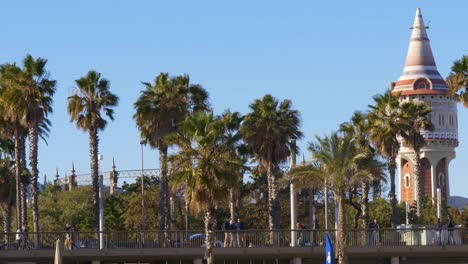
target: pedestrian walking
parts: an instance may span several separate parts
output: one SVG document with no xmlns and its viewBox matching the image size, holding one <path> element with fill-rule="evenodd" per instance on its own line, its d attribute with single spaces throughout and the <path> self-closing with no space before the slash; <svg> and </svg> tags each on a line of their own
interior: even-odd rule
<svg viewBox="0 0 468 264">
<path fill-rule="evenodd" d="M 229 219 L 230 218 L 226 218 L 224 222 L 222 223 L 221 228 L 224 232 L 224 247 L 228 247 L 230 243 L 230 229 L 231 227 Z"/>
<path fill-rule="evenodd" d="M 373 219 L 375 220 L 370 224 L 371 233 L 372 231 L 371 245 L 378 245 L 380 244 L 379 239 L 379 234 L 380 230 L 378 229 L 381 229 L 381 225 L 378 223 L 377 219 Z"/>
<path fill-rule="evenodd" d="M 239 247 L 245 247 L 245 226 L 243 222 L 242 222 L 240 218 L 238 218 L 237 221 L 236 225 L 237 233 L 237 243 Z"/>
</svg>

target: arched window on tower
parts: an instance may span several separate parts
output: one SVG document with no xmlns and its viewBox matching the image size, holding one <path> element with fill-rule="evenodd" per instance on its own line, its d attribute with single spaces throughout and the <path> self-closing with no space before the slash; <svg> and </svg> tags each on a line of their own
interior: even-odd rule
<svg viewBox="0 0 468 264">
<path fill-rule="evenodd" d="M 421 79 L 416 80 L 413 87 L 415 90 L 420 89 L 430 89 L 430 84 L 428 80 L 423 78 Z"/>
<path fill-rule="evenodd" d="M 445 177 L 444 173 L 440 172 L 438 175 L 438 187 L 444 187 L 445 185 Z"/>
<path fill-rule="evenodd" d="M 411 176 L 408 174 L 407 173 L 404 177 L 404 184 L 405 188 L 410 188 L 411 184 Z"/>
</svg>

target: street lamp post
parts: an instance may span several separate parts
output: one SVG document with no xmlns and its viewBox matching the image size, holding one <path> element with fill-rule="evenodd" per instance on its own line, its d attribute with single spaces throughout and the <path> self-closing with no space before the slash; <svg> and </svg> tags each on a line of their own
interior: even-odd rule
<svg viewBox="0 0 468 264">
<path fill-rule="evenodd" d="M 290 211 L 291 219 L 291 246 L 293 247 L 297 246 L 296 230 L 295 232 L 294 230 L 296 229 L 297 217 L 297 198 L 293 179 L 291 179 L 290 182 L 290 203 L 291 203 L 290 207 L 291 213 Z M 290 164 L 290 169 L 293 169 L 296 165 L 296 155 L 294 151 L 294 150 L 291 151 Z M 295 145 L 295 140 L 291 140 L 291 145 Z"/>
<path fill-rule="evenodd" d="M 441 189 L 439 188 L 437 188 L 437 218 L 440 219 L 441 219 Z"/>
<path fill-rule="evenodd" d="M 142 141 L 140 142 L 141 148 L 141 230 L 144 230 L 145 228 L 145 215 L 144 196 L 144 153 L 143 149 L 144 141 Z"/>
<path fill-rule="evenodd" d="M 103 159 L 103 155 L 99 155 L 98 157 L 99 163 L 98 162 L 99 168 L 99 240 L 100 250 L 104 249 L 104 239 L 103 232 L 104 228 L 103 209 Z"/>
</svg>

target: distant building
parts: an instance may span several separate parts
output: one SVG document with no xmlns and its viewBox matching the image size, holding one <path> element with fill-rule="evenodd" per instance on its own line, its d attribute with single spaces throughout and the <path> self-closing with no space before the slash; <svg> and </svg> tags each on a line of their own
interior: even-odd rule
<svg viewBox="0 0 468 264">
<path fill-rule="evenodd" d="M 455 149 L 458 145 L 458 134 L 457 103 L 454 97 L 448 95 L 448 86 L 438 71 L 431 48 L 430 43 L 420 9 L 418 7 L 412 30 L 404 71 L 396 83 L 392 84 L 394 94 L 401 93 L 403 101 L 416 101 L 428 103 L 432 109 L 430 116 L 434 127 L 434 131 L 423 131 L 423 135 L 427 142 L 421 150 L 421 168 L 423 172 L 422 185 L 422 191 L 425 196 L 435 199 L 437 195 L 436 188 L 441 188 L 442 199 L 446 200 L 450 196 L 449 179 L 449 165 L 451 160 L 455 158 Z M 415 179 L 413 171 L 414 153 L 401 139 L 402 146 L 398 155 L 397 162 L 399 170 L 399 192 L 398 197 L 400 201 L 412 202 L 416 199 Z"/>
</svg>

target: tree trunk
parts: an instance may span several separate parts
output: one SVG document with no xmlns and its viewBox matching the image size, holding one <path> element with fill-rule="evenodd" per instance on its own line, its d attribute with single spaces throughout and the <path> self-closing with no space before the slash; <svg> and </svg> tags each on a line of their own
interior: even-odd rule
<svg viewBox="0 0 468 264">
<path fill-rule="evenodd" d="M 186 231 L 190 230 L 190 211 L 191 197 L 189 195 L 185 195 L 185 209 L 186 213 L 185 218 L 185 227 Z"/>
<path fill-rule="evenodd" d="M 379 179 L 372 181 L 372 190 L 373 188 L 372 198 L 374 201 L 380 198 L 381 198 L 381 180 Z"/>
<path fill-rule="evenodd" d="M 229 191 L 229 201 L 230 213 L 230 217 L 231 219 L 235 219 L 236 218 L 235 211 L 235 197 L 234 188 L 230 188 Z"/>
<path fill-rule="evenodd" d="M 39 171 L 38 170 L 38 142 L 37 125 L 29 128 L 29 157 L 31 170 L 32 190 L 31 197 L 33 213 L 33 230 L 36 235 L 36 239 L 35 243 L 39 249 L 41 245 L 40 240 L 39 213 L 38 198 L 39 187 L 38 184 Z"/>
<path fill-rule="evenodd" d="M 396 165 L 396 156 L 392 156 L 388 158 L 387 159 L 388 167 L 390 178 L 390 190 L 389 195 L 391 206 L 391 222 L 392 228 L 396 228 L 397 224 L 397 206 L 395 181 Z"/>
<path fill-rule="evenodd" d="M 164 143 L 160 143 L 159 146 L 159 151 L 160 157 L 159 155 L 160 163 L 160 186 L 159 209 L 158 215 L 159 225 L 159 230 L 165 230 L 166 228 L 166 220 L 167 216 L 166 215 L 167 211 L 166 207 L 167 203 L 167 189 L 166 191 L 167 181 L 167 146 L 164 145 Z"/>
<path fill-rule="evenodd" d="M 338 220 L 336 244 L 337 248 L 338 263 L 341 264 L 346 264 L 345 248 L 346 246 L 346 236 L 344 232 L 345 226 L 345 201 L 344 194 L 342 193 L 335 193 L 336 201 L 337 199 L 338 209 Z"/>
<path fill-rule="evenodd" d="M 27 176 L 24 172 L 26 168 L 26 147 L 25 143 L 26 139 L 25 136 L 22 136 L 20 142 L 20 147 L 21 149 L 20 154 L 21 172 L 22 176 L 21 177 L 21 222 L 22 226 L 28 227 L 28 222 L 27 197 L 27 190 L 28 180 Z"/>
<path fill-rule="evenodd" d="M 8 243 L 11 230 L 11 216 L 12 214 L 10 205 L 5 205 L 3 209 L 2 210 L 3 222 L 4 240 L 5 243 Z"/>
<path fill-rule="evenodd" d="M 272 183 L 273 203 L 273 213 L 274 211 L 273 217 L 274 229 L 278 230 L 279 228 L 280 230 L 281 207 L 279 197 L 278 179 L 280 178 L 282 172 L 279 167 L 275 165 L 273 173 Z"/>
<path fill-rule="evenodd" d="M 369 194 L 370 188 L 369 183 L 364 181 L 364 182 L 361 183 L 362 193 L 361 204 L 362 220 L 362 224 L 361 228 L 364 229 L 366 229 L 369 225 Z"/>
<path fill-rule="evenodd" d="M 422 188 L 422 175 L 421 166 L 420 151 L 416 149 L 414 150 L 415 154 L 413 172 L 415 176 L 415 182 L 416 202 L 416 213 L 419 221 L 421 216 L 421 208 Z"/>
<path fill-rule="evenodd" d="M 206 243 L 205 252 L 205 259 L 207 260 L 207 264 L 214 264 L 214 259 L 212 251 L 213 251 L 214 243 L 214 229 L 216 225 L 216 212 L 214 204 L 214 202 L 210 202 L 210 204 L 208 207 L 205 217 L 205 245 Z"/>
<path fill-rule="evenodd" d="M 22 210 L 21 209 L 21 171 L 22 171 L 20 159 L 21 159 L 21 149 L 20 145 L 21 139 L 20 141 L 21 134 L 17 131 L 15 131 L 15 145 L 14 149 L 15 153 L 15 165 L 16 197 L 16 229 L 19 230 L 22 228 L 21 218 L 22 220 L 21 214 Z"/>
<path fill-rule="evenodd" d="M 315 197 L 315 193 L 314 189 L 309 189 L 309 221 L 310 229 L 314 229 L 313 230 L 317 229 L 316 222 L 316 212 Z"/>
<path fill-rule="evenodd" d="M 90 152 L 90 158 L 91 174 L 93 190 L 94 221 L 93 225 L 96 232 L 99 232 L 99 174 L 98 151 L 98 145 L 99 141 L 98 132 L 94 127 L 89 130 Z"/>
</svg>

